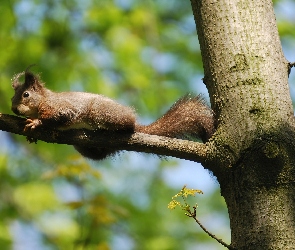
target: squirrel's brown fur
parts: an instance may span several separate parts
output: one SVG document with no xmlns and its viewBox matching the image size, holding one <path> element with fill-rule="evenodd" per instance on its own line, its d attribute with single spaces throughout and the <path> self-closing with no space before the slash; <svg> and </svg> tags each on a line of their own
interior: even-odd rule
<svg viewBox="0 0 295 250">
<path fill-rule="evenodd" d="M 44 125 L 60 129 L 77 129 L 81 128 L 93 130 L 100 129 L 135 132 L 178 138 L 182 138 L 199 137 L 205 142 L 211 137 L 215 130 L 213 113 L 210 108 L 206 105 L 201 96 L 194 96 L 188 95 L 180 99 L 171 107 L 167 113 L 150 125 L 144 126 L 136 123 L 136 114 L 133 108 L 119 104 L 113 100 L 104 96 L 96 94 L 81 92 L 63 92 L 57 93 L 45 88 L 39 77 L 27 70 L 18 74 L 13 79 L 12 86 L 15 90 L 15 94 L 12 99 L 12 111 L 18 115 L 27 117 L 27 124 L 24 130 L 34 129 L 38 126 Z M 97 148 L 75 145 L 75 148 L 84 156 L 93 159 L 99 160 L 115 153 L 114 149 L 102 148 Z M 22 85 L 18 79 L 23 75 L 25 76 L 25 81 Z"/>
</svg>

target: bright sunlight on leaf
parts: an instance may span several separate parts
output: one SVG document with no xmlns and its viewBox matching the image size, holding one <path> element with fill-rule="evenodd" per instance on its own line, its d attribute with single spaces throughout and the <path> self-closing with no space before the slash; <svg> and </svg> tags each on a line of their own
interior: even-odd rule
<svg viewBox="0 0 295 250">
<path fill-rule="evenodd" d="M 196 189 L 189 189 L 185 186 L 180 190 L 181 191 L 172 197 L 172 201 L 168 204 L 168 208 L 171 209 L 171 210 L 176 208 L 176 206 L 180 206 L 183 210 L 188 211 L 190 208 L 189 204 L 187 202 L 187 197 L 190 196 L 195 196 L 195 194 L 202 194 L 204 193 L 200 190 Z M 180 202 L 176 200 L 174 200 L 178 197 L 182 197 L 183 201 L 183 204 Z"/>
</svg>

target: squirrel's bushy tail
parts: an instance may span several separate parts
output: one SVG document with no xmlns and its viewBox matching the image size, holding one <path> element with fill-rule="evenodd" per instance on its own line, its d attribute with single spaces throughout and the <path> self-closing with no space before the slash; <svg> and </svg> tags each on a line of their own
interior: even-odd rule
<svg viewBox="0 0 295 250">
<path fill-rule="evenodd" d="M 153 123 L 147 126 L 141 125 L 135 125 L 135 132 L 140 132 L 148 134 L 184 139 L 193 137 L 202 139 L 203 142 L 206 142 L 212 135 L 215 131 L 215 125 L 213 112 L 210 108 L 205 102 L 201 95 L 195 96 L 188 94 L 180 99 L 169 109 L 167 113 Z"/>
</svg>

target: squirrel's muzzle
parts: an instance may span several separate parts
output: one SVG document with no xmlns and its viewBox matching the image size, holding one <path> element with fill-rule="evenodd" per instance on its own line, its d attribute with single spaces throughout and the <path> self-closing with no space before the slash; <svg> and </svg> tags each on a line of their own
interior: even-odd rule
<svg viewBox="0 0 295 250">
<path fill-rule="evenodd" d="M 21 116 L 22 115 L 17 108 L 18 107 L 13 107 L 11 108 L 13 112 L 17 115 Z"/>
</svg>

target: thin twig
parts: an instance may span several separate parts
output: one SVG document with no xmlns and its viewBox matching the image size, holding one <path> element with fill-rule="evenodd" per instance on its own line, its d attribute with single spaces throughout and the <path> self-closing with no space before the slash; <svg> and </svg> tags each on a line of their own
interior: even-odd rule
<svg viewBox="0 0 295 250">
<path fill-rule="evenodd" d="M 217 241 L 225 247 L 231 250 L 237 250 L 220 239 L 218 238 L 207 230 L 201 223 L 197 218 L 196 215 L 196 206 L 195 206 L 193 207 L 194 211 L 193 214 L 190 210 L 190 212 L 186 214 L 187 216 L 192 217 L 205 233 L 207 233 L 209 236 Z"/>
</svg>

